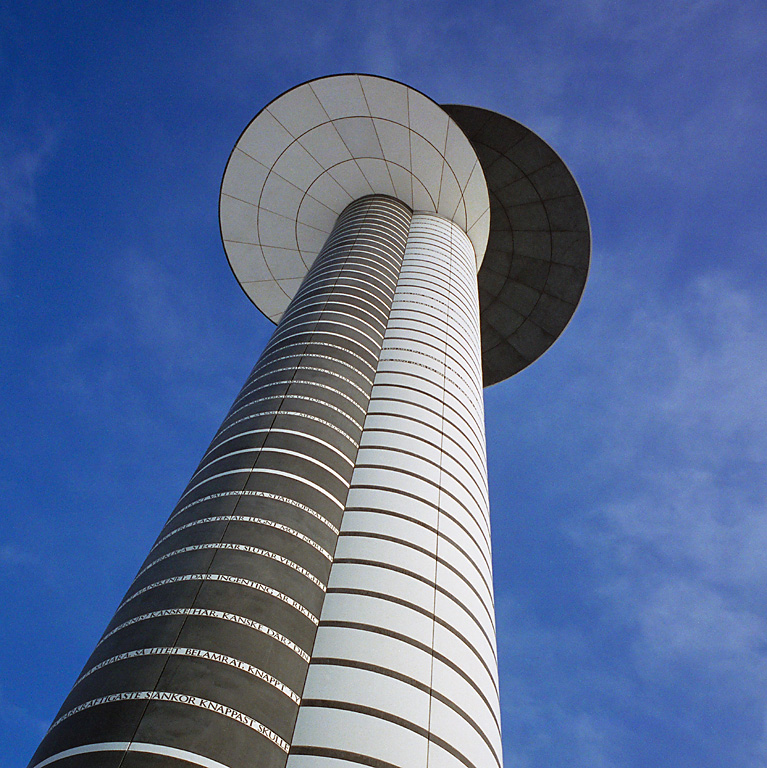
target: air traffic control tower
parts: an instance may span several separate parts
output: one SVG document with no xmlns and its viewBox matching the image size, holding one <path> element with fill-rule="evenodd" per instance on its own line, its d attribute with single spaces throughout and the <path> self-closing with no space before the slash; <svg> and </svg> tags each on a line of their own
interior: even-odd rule
<svg viewBox="0 0 767 768">
<path fill-rule="evenodd" d="M 239 137 L 225 170 L 220 197 L 221 234 L 231 267 L 246 294 L 277 327 L 29 766 L 64 768 L 501 768 L 502 758 L 482 389 L 517 373 L 546 351 L 571 319 L 586 281 L 591 241 L 586 210 L 573 176 L 549 145 L 514 120 L 477 107 L 441 106 L 401 83 L 374 76 L 336 75 L 304 83 L 278 97 L 261 111 Z"/>
</svg>

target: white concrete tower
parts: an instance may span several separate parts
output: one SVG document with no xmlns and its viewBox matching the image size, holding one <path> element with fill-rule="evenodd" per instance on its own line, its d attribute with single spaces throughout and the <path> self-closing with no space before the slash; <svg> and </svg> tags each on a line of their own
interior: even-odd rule
<svg viewBox="0 0 767 768">
<path fill-rule="evenodd" d="M 230 266 L 248 296 L 278 326 L 31 764 L 117 767 L 298 768 L 501 768 L 502 753 L 482 390 L 529 365 L 553 343 L 575 311 L 587 277 L 590 243 L 588 220 L 580 192 L 563 162 L 542 140 L 511 119 L 478 108 L 440 105 L 399 82 L 366 75 L 337 75 L 304 83 L 275 99 L 256 116 L 237 141 L 223 177 L 220 204 L 221 232 Z"/>
<path fill-rule="evenodd" d="M 344 208 L 355 200 L 373 195 L 398 199 L 413 212 L 385 332 L 288 761 L 289 768 L 357 763 L 385 766 L 500 766 L 502 761 L 482 391 L 484 349 L 486 384 L 508 377 L 541 354 L 569 321 L 585 282 L 589 248 L 588 222 L 579 192 L 564 164 L 541 140 L 514 122 L 480 109 L 440 107 L 416 90 L 382 78 L 346 74 L 305 83 L 274 100 L 250 125 L 238 142 L 222 185 L 221 231 L 233 270 L 250 298 L 276 323 Z M 477 271 L 486 304 L 481 331 Z M 494 210 L 491 243 L 491 198 Z"/>
</svg>

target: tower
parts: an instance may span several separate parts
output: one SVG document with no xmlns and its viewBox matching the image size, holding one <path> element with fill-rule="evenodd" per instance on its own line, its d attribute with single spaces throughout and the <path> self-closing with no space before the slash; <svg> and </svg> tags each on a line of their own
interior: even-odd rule
<svg viewBox="0 0 767 768">
<path fill-rule="evenodd" d="M 208 768 L 376 766 L 498 766 L 502 765 L 482 389 L 523 369 L 547 349 L 569 322 L 585 284 L 590 249 L 587 212 L 567 167 L 541 139 L 508 118 L 475 107 L 439 106 L 415 89 L 375 76 L 339 75 L 304 83 L 274 100 L 258 114 L 237 141 L 221 183 L 220 229 L 231 268 L 248 296 L 278 326 L 30 764 L 36 768 L 204 766 Z"/>
</svg>

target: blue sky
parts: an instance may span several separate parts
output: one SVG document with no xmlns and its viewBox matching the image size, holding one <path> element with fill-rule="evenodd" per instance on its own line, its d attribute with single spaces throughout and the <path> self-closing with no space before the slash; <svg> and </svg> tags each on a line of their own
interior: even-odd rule
<svg viewBox="0 0 767 768">
<path fill-rule="evenodd" d="M 541 134 L 571 166 L 589 206 L 594 240 L 591 275 L 581 307 L 560 340 L 537 364 L 486 393 L 505 755 L 507 768 L 761 767 L 767 765 L 767 278 L 764 245 L 767 235 L 767 9 L 762 0 L 507 2 L 287 2 L 9 3 L 0 12 L 0 412 L 3 424 L 0 539 L 0 768 L 25 764 L 69 689 L 267 338 L 271 326 L 247 300 L 229 271 L 219 239 L 216 197 L 227 156 L 245 124 L 272 97 L 307 78 L 355 70 L 398 78 L 442 102 L 469 103 L 506 113 Z"/>
</svg>

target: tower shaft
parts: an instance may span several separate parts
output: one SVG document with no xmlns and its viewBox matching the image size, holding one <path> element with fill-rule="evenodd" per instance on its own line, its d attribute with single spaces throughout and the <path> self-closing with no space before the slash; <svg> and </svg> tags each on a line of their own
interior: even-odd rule
<svg viewBox="0 0 767 768">
<path fill-rule="evenodd" d="M 467 237 L 455 224 L 432 214 L 414 214 L 374 383 L 287 768 L 304 768 L 337 764 L 319 757 L 377 766 L 501 766 L 500 723 L 495 638 L 475 256 Z"/>
<path fill-rule="evenodd" d="M 398 200 L 374 195 L 351 204 L 341 216 L 201 461 L 180 500 L 33 759 L 32 765 L 101 766 L 285 766 L 303 766 L 327 758 L 382 765 L 500 765 L 500 744 L 475 258 L 468 237 L 453 223 L 431 214 L 414 214 Z"/>
</svg>

